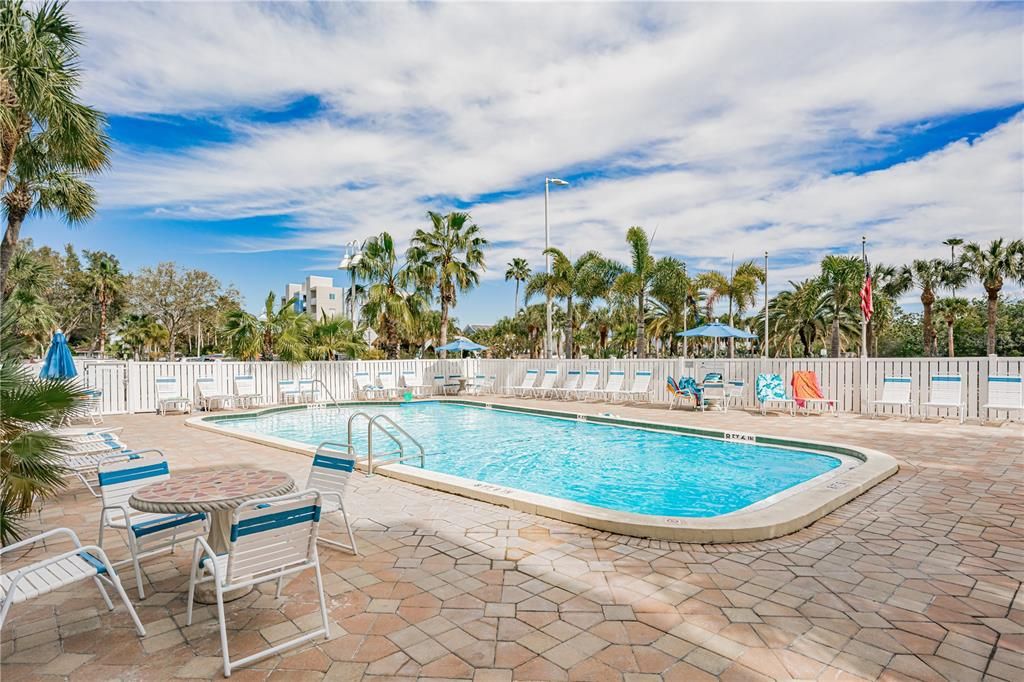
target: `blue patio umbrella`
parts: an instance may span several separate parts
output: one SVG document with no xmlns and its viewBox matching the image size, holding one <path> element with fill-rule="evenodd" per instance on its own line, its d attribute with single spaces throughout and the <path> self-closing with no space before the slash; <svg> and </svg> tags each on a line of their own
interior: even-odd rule
<svg viewBox="0 0 1024 682">
<path fill-rule="evenodd" d="M 77 376 L 77 372 L 70 349 L 64 334 L 59 329 L 54 334 L 40 373 L 40 378 L 65 379 Z"/>
<path fill-rule="evenodd" d="M 468 339 L 460 337 L 442 346 L 437 347 L 435 351 L 475 351 L 486 350 L 488 347 L 476 343 Z"/>
<path fill-rule="evenodd" d="M 737 338 L 746 339 L 758 338 L 755 334 L 735 328 L 723 323 L 714 322 L 686 331 L 677 333 L 676 336 L 687 337 Z M 714 349 L 715 357 L 717 357 L 717 342 Z"/>
</svg>

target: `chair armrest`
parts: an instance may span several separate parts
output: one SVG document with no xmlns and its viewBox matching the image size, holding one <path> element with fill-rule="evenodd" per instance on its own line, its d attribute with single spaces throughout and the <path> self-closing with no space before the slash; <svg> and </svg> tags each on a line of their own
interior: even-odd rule
<svg viewBox="0 0 1024 682">
<path fill-rule="evenodd" d="M 203 554 L 209 557 L 215 580 L 218 585 L 222 584 L 219 572 L 219 568 L 216 560 L 217 556 L 204 537 L 199 536 L 195 538 L 193 557 L 194 564 L 199 561 Z"/>
<path fill-rule="evenodd" d="M 0 556 L 12 550 L 22 547 L 28 546 L 46 538 L 61 534 L 66 535 L 71 539 L 76 548 L 81 548 L 81 543 L 76 533 L 70 529 L 62 527 L 46 531 L 40 534 L 1 548 L 0 549 Z"/>
</svg>

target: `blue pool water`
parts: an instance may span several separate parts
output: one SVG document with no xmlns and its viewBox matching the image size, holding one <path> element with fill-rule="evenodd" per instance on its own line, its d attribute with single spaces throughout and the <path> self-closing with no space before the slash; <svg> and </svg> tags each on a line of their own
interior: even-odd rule
<svg viewBox="0 0 1024 682">
<path fill-rule="evenodd" d="M 840 459 L 816 453 L 711 439 L 436 402 L 286 411 L 255 417 L 217 421 L 223 427 L 316 445 L 326 440 L 345 441 L 347 419 L 352 412 L 387 413 L 423 445 L 428 454 L 425 469 L 621 511 L 665 516 L 708 517 L 736 511 L 840 466 Z M 358 421 L 363 431 L 353 442 L 365 450 L 365 420 Z M 389 449 L 383 438 L 375 435 L 375 452 Z M 418 459 L 405 463 L 418 466 Z"/>
</svg>

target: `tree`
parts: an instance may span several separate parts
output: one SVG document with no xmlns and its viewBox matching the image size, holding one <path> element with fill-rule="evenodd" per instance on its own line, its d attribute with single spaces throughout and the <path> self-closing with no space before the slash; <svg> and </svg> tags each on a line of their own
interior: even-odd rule
<svg viewBox="0 0 1024 682">
<path fill-rule="evenodd" d="M 821 264 L 820 282 L 824 292 L 826 305 L 825 310 L 831 326 L 830 347 L 830 356 L 834 358 L 840 357 L 843 317 L 859 309 L 859 292 L 864 282 L 864 270 L 862 258 L 856 257 L 829 255 L 824 258 Z"/>
<path fill-rule="evenodd" d="M 950 280 L 950 273 L 948 264 L 939 259 L 916 259 L 910 264 L 903 267 L 903 275 L 913 286 L 921 291 L 920 299 L 923 307 L 922 319 L 923 329 L 923 351 L 926 356 L 932 355 L 935 338 L 935 331 L 932 318 L 932 307 L 936 299 L 936 291 L 946 285 Z"/>
<path fill-rule="evenodd" d="M 98 335 L 99 351 L 101 356 L 105 353 L 106 341 L 107 315 L 108 309 L 114 297 L 124 289 L 128 278 L 121 272 L 118 260 L 109 254 L 103 253 L 97 253 L 95 258 L 90 258 L 90 264 L 85 273 L 86 278 L 100 308 L 100 318 Z"/>
<path fill-rule="evenodd" d="M 961 263 L 971 278 L 980 282 L 985 289 L 987 296 L 987 355 L 996 354 L 996 331 L 999 294 L 1007 278 L 1024 285 L 1024 240 L 1014 240 L 1006 243 L 1003 238 L 993 240 L 986 248 L 973 241 L 964 247 Z"/>
<path fill-rule="evenodd" d="M 417 279 L 409 261 L 400 265 L 392 236 L 385 231 L 368 240 L 364 247 L 363 258 L 357 266 L 358 274 L 370 282 L 362 312 L 368 324 L 374 327 L 381 338 L 381 344 L 391 349 L 391 357 L 398 358 L 402 339 L 401 334 L 414 326 L 417 317 L 423 315 L 427 308 L 427 300 L 422 291 L 414 286 Z M 442 309 L 441 338 L 446 340 L 448 322 L 445 309 Z"/>
<path fill-rule="evenodd" d="M 515 280 L 514 316 L 519 310 L 519 293 L 520 283 L 524 282 L 529 279 L 532 273 L 528 263 L 526 259 L 517 257 L 511 260 L 505 273 L 505 281 Z"/>
<path fill-rule="evenodd" d="M 954 328 L 958 320 L 964 317 L 970 310 L 968 302 L 964 299 L 950 297 L 937 300 L 934 306 L 934 312 L 946 323 L 947 339 L 947 347 L 948 357 L 955 357 Z"/>
<path fill-rule="evenodd" d="M 823 297 L 822 283 L 817 279 L 809 279 L 798 283 L 790 281 L 791 290 L 782 290 L 769 303 L 769 327 L 778 355 L 783 347 L 787 348 L 789 356 L 794 357 L 793 347 L 796 341 L 800 341 L 803 356 L 810 357 L 817 340 L 825 336 L 825 314 L 822 303 Z"/>
<path fill-rule="evenodd" d="M 228 312 L 222 331 L 232 355 L 243 360 L 272 360 L 276 358 L 289 362 L 302 362 L 308 358 L 305 343 L 306 326 L 310 320 L 295 308 L 295 298 L 277 304 L 277 296 L 271 290 L 265 300 L 263 313 L 259 317 L 240 309 Z"/>
<path fill-rule="evenodd" d="M 879 263 L 872 268 L 872 301 L 873 313 L 866 326 L 868 353 L 877 355 L 877 332 L 884 330 L 887 325 L 891 323 L 896 307 L 896 300 L 910 289 L 912 285 L 911 279 L 906 273 L 904 269 Z"/>
<path fill-rule="evenodd" d="M 323 319 L 310 325 L 307 332 L 307 355 L 310 360 L 332 360 L 341 355 L 356 358 L 366 351 L 368 347 L 360 330 L 348 319 L 340 317 Z"/>
<path fill-rule="evenodd" d="M 172 361 L 175 357 L 176 342 L 184 324 L 199 311 L 212 304 L 221 288 L 220 282 L 207 272 L 198 270 L 180 270 L 174 262 L 163 262 L 154 267 L 142 267 L 133 279 L 130 297 L 136 309 L 152 315 L 162 323 L 168 332 L 168 356 Z"/>
<path fill-rule="evenodd" d="M 663 277 L 656 281 L 651 293 L 652 308 L 647 325 L 648 330 L 653 338 L 663 338 L 668 340 L 667 346 L 670 355 L 675 355 L 678 341 L 676 333 L 687 327 L 688 318 L 694 309 L 699 293 L 695 286 L 695 282 L 685 275 L 685 266 L 680 261 L 680 272 L 675 276 Z"/>
<path fill-rule="evenodd" d="M 159 322 L 149 315 L 143 314 L 129 314 L 120 321 L 118 331 L 122 344 L 131 351 L 132 359 L 148 358 L 151 350 L 167 342 L 169 336 L 166 328 Z"/>
<path fill-rule="evenodd" d="M 645 356 L 647 342 L 645 330 L 645 324 L 647 300 L 656 278 L 675 276 L 679 271 L 679 261 L 665 258 L 655 260 L 650 251 L 650 241 L 643 227 L 633 226 L 627 230 L 626 240 L 631 252 L 631 269 L 621 272 L 616 279 L 613 287 L 616 292 L 636 302 L 636 313 L 635 350 L 637 357 L 641 358 Z"/>
<path fill-rule="evenodd" d="M 702 273 L 698 277 L 698 285 L 709 292 L 705 300 L 710 318 L 715 304 L 722 297 L 728 298 L 728 325 L 734 326 L 734 312 L 742 317 L 746 310 L 754 305 L 758 287 L 766 283 L 766 272 L 752 261 L 747 261 L 740 264 L 728 277 L 716 271 Z M 729 355 L 733 357 L 735 348 L 734 339 L 729 338 Z"/>
<path fill-rule="evenodd" d="M 574 315 L 574 304 L 577 300 L 584 305 L 588 304 L 595 298 L 604 296 L 614 281 L 617 270 L 596 251 L 588 251 L 574 262 L 562 251 L 553 247 L 545 250 L 544 254 L 552 257 L 552 273 L 537 273 L 528 281 L 524 300 L 528 302 L 533 295 L 543 291 L 548 298 L 566 301 L 566 319 L 565 328 L 568 358 L 572 360 L 575 343 L 574 330 L 577 320 Z"/>
<path fill-rule="evenodd" d="M 452 212 L 444 215 L 431 211 L 427 214 L 432 223 L 429 231 L 418 229 L 413 236 L 407 257 L 412 266 L 419 285 L 431 291 L 435 286 L 438 290 L 441 312 L 441 325 L 439 345 L 447 344 L 447 329 L 450 308 L 456 305 L 457 293 L 471 289 L 479 283 L 479 271 L 486 269 L 483 248 L 488 242 L 481 236 L 479 227 L 471 222 L 471 215 L 463 212 Z"/>
</svg>

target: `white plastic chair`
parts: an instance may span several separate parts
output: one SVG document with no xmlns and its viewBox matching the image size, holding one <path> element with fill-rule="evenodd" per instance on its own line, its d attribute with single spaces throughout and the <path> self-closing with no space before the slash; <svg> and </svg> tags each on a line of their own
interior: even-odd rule
<svg viewBox="0 0 1024 682">
<path fill-rule="evenodd" d="M 111 563 L 101 547 L 94 545 L 83 546 L 74 531 L 67 528 L 56 528 L 0 549 L 0 557 L 13 550 L 24 548 L 57 535 L 67 536 L 74 545 L 74 549 L 13 570 L 0 576 L 0 595 L 2 602 L 0 609 L 0 628 L 4 622 L 12 605 L 45 595 L 63 587 L 85 580 L 92 579 L 99 590 L 108 609 L 112 611 L 114 607 L 103 585 L 104 582 L 113 587 L 123 602 L 140 636 L 145 636 L 146 632 Z"/>
<path fill-rule="evenodd" d="M 261 405 L 263 401 L 263 397 L 257 390 L 255 379 L 253 375 L 237 375 L 234 377 L 235 395 L 235 400 L 240 406 L 253 407 Z"/>
<path fill-rule="evenodd" d="M 424 383 L 420 374 L 415 370 L 403 370 L 401 373 L 402 385 L 415 395 L 422 395 L 431 391 L 431 385 Z"/>
<path fill-rule="evenodd" d="M 288 380 L 278 380 L 277 385 L 278 401 L 283 404 L 296 403 L 301 400 L 301 393 L 299 389 L 298 384 L 293 378 Z"/>
<path fill-rule="evenodd" d="M 987 418 L 989 410 L 1004 410 L 1010 412 L 1024 412 L 1024 379 L 1020 376 L 1000 376 L 992 375 L 987 378 L 987 403 L 982 406 L 982 421 L 984 422 Z"/>
<path fill-rule="evenodd" d="M 727 399 L 730 406 L 740 406 L 745 390 L 746 385 L 744 381 L 740 380 L 729 380 L 726 384 Z"/>
<path fill-rule="evenodd" d="M 378 373 L 378 385 L 386 397 L 393 397 L 398 395 L 399 391 L 395 374 L 392 370 L 385 370 Z"/>
<path fill-rule="evenodd" d="M 355 455 L 352 446 L 344 443 L 327 441 L 320 444 L 316 450 L 304 490 L 317 490 L 323 498 L 322 513 L 340 513 L 349 539 L 348 545 L 322 537 L 318 537 L 319 542 L 326 544 L 357 554 L 356 541 L 344 505 L 345 492 L 356 463 Z"/>
<path fill-rule="evenodd" d="M 622 370 L 610 370 L 608 373 L 608 379 L 603 389 L 594 389 L 593 394 L 598 398 L 607 400 L 610 402 L 614 402 L 615 397 L 624 394 L 623 385 L 625 378 L 625 372 Z"/>
<path fill-rule="evenodd" d="M 881 396 L 876 400 L 872 401 L 872 417 L 876 417 L 878 413 L 878 406 L 906 407 L 908 420 L 914 416 L 914 406 L 912 398 L 912 378 L 905 376 L 891 376 L 883 379 Z"/>
<path fill-rule="evenodd" d="M 650 400 L 652 372 L 648 371 L 636 371 L 634 377 L 634 381 L 632 386 L 629 390 L 624 392 L 629 398 L 638 401 L 644 399 Z"/>
<path fill-rule="evenodd" d="M 482 394 L 485 388 L 487 381 L 486 375 L 481 374 L 477 374 L 467 380 L 465 391 L 467 394 L 474 395 L 478 395 Z"/>
<path fill-rule="evenodd" d="M 444 395 L 456 395 L 462 387 L 462 380 L 463 378 L 461 374 L 449 374 L 444 382 L 442 390 Z"/>
<path fill-rule="evenodd" d="M 329 622 L 317 549 L 317 537 L 323 497 L 315 489 L 274 498 L 251 500 L 240 505 L 233 514 L 228 551 L 222 555 L 216 555 L 203 537 L 196 537 L 190 574 L 186 625 L 192 624 L 194 594 L 197 584 L 212 582 L 215 588 L 217 612 L 225 676 L 230 677 L 232 670 L 319 637 L 330 638 Z M 314 568 L 322 625 L 315 630 L 234 661 L 230 660 L 224 604 L 224 593 L 231 590 L 276 580 L 279 598 L 284 578 L 308 569 Z"/>
<path fill-rule="evenodd" d="M 563 390 L 562 395 L 566 400 L 575 399 L 584 400 L 596 391 L 601 374 L 600 370 L 585 370 L 582 380 L 577 388 Z"/>
<path fill-rule="evenodd" d="M 963 397 L 963 381 L 960 375 L 934 375 L 930 377 L 929 390 L 929 401 L 922 404 L 922 417 L 927 419 L 929 407 L 953 409 L 957 411 L 960 423 L 964 424 L 966 413 L 966 403 Z"/>
<path fill-rule="evenodd" d="M 151 449 L 134 452 L 109 455 L 100 461 L 98 469 L 99 488 L 103 506 L 99 522 L 98 543 L 102 548 L 106 528 L 125 532 L 140 598 L 145 598 L 140 560 L 174 547 L 178 543 L 208 533 L 208 521 L 205 513 L 166 514 L 142 512 L 131 508 L 128 503 L 133 493 L 141 487 L 169 479 L 169 467 L 162 451 Z"/>
<path fill-rule="evenodd" d="M 528 392 L 532 390 L 539 375 L 539 370 L 535 369 L 527 369 L 527 370 L 520 384 L 510 387 L 511 394 L 512 396 L 521 395 L 525 396 Z"/>
<path fill-rule="evenodd" d="M 318 380 L 306 378 L 298 380 L 298 388 L 301 400 L 312 402 L 319 402 L 322 397 L 322 392 L 317 386 Z"/>
<path fill-rule="evenodd" d="M 369 372 L 365 371 L 358 371 L 353 374 L 353 378 L 356 388 L 356 394 L 357 398 L 370 399 L 377 396 L 381 393 L 381 387 L 371 382 Z"/>
<path fill-rule="evenodd" d="M 192 408 L 191 402 L 187 397 L 182 394 L 178 378 L 174 376 L 169 376 L 165 377 L 157 377 L 155 381 L 157 405 L 157 410 L 159 414 L 166 415 L 169 409 L 184 412 L 191 412 Z"/>
<path fill-rule="evenodd" d="M 719 404 L 724 412 L 728 412 L 729 402 L 729 398 L 725 383 L 720 381 L 716 382 L 706 382 L 702 383 L 701 399 L 699 406 L 702 412 L 706 411 L 708 404 L 713 402 Z"/>
<path fill-rule="evenodd" d="M 528 390 L 527 393 L 538 397 L 546 397 L 549 393 L 555 389 L 555 385 L 560 374 L 560 370 L 556 369 L 546 369 L 539 384 Z"/>
<path fill-rule="evenodd" d="M 234 396 L 228 394 L 220 393 L 215 377 L 198 377 L 195 382 L 200 408 L 207 411 L 211 411 L 217 406 L 223 408 L 232 406 Z"/>
<path fill-rule="evenodd" d="M 551 391 L 555 398 L 563 398 L 570 392 L 575 391 L 579 386 L 582 376 L 582 370 L 572 369 L 567 371 L 566 377 L 562 384 Z"/>
</svg>

